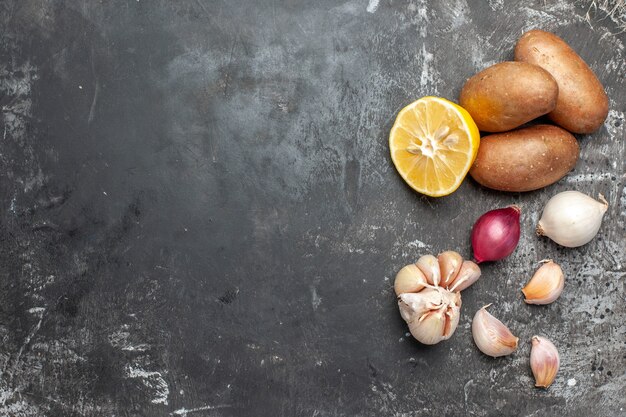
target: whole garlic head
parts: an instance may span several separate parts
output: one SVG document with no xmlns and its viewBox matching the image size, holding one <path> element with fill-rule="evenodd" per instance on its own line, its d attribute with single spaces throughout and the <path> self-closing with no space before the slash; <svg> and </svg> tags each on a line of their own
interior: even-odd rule
<svg viewBox="0 0 626 417">
<path fill-rule="evenodd" d="M 412 336 L 422 343 L 431 345 L 447 339 L 453 334 L 457 327 L 460 315 L 461 299 L 460 291 L 472 285 L 481 276 L 480 268 L 474 262 L 464 261 L 459 253 L 452 251 L 445 251 L 437 257 L 430 255 L 424 255 L 414 264 L 407 265 L 398 272 L 394 284 L 394 289 L 398 298 L 398 303 L 401 316 L 407 323 Z"/>
<path fill-rule="evenodd" d="M 447 339 L 454 333 L 458 324 L 460 314 L 461 298 L 460 293 L 454 293 L 440 287 L 424 288 L 420 293 L 403 293 L 398 298 L 398 303 L 401 315 L 406 322 L 413 337 L 422 343 L 431 345 Z"/>
</svg>

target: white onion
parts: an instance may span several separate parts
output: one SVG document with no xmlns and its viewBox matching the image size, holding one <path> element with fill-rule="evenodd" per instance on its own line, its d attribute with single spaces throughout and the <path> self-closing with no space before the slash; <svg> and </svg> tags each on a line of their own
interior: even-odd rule
<svg viewBox="0 0 626 417">
<path fill-rule="evenodd" d="M 584 245 L 593 239 L 599 230 L 603 216 L 608 208 L 608 203 L 600 193 L 600 202 L 578 191 L 566 191 L 553 196 L 546 205 L 536 230 L 538 235 L 546 236 L 562 246 L 569 247 L 576 247 Z"/>
</svg>

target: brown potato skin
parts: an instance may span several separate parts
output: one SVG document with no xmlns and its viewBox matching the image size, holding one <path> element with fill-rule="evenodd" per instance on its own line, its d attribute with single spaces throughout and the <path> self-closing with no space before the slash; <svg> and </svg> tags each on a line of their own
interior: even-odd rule
<svg viewBox="0 0 626 417">
<path fill-rule="evenodd" d="M 532 30 L 522 35 L 516 45 L 514 54 L 516 61 L 531 63 L 540 66 L 552 74 L 559 87 L 559 92 L 556 107 L 548 116 L 553 121 L 573 133 L 590 133 L 600 128 L 608 114 L 608 98 L 601 83 L 593 72 L 580 56 L 563 40 L 554 34 L 540 30 Z"/>
<path fill-rule="evenodd" d="M 503 133 L 489 135 L 482 138 L 476 159 L 470 171 L 470 175 L 480 184 L 491 189 L 514 192 L 521 192 L 539 189 L 558 181 L 575 167 L 579 154 L 579 147 L 577 141 L 573 135 L 565 130 L 556 126 L 548 125 L 538 125 Z"/>
<path fill-rule="evenodd" d="M 509 61 L 499 63 L 487 68 L 470 78 L 465 84 L 461 91 L 459 101 L 461 106 L 468 111 L 481 131 L 494 132 L 501 132 L 513 129 L 540 116 L 551 112 L 557 104 L 558 86 L 553 77 L 545 70 L 538 66 L 526 63 Z"/>
</svg>

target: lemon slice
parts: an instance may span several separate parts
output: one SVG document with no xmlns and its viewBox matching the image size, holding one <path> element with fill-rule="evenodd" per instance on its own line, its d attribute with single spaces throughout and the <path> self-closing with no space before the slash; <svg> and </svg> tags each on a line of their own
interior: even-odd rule
<svg viewBox="0 0 626 417">
<path fill-rule="evenodd" d="M 389 140 L 392 160 L 398 172 L 411 188 L 426 195 L 436 197 L 449 195 L 459 187 L 475 159 L 480 141 L 479 130 L 468 112 L 459 105 L 439 97 L 424 97 L 406 106 L 400 111 L 391 130 Z"/>
</svg>

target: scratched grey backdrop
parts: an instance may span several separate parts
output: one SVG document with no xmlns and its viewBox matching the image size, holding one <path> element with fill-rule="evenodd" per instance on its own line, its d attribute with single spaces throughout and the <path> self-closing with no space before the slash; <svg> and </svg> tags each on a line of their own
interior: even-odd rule
<svg viewBox="0 0 626 417">
<path fill-rule="evenodd" d="M 624 1 L 538 1 L 262 0 L 126 0 L 100 1 L 4 0 L 0 2 L 0 133 L 0 414 L 15 417 L 54 416 L 498 416 L 503 415 L 626 416 L 626 302 L 625 67 Z M 387 135 L 398 109 L 425 94 L 456 98 L 465 79 L 488 65 L 511 57 L 517 36 L 531 27 L 555 31 L 581 53 L 603 82 L 611 100 L 609 119 L 598 133 L 580 138 L 581 158 L 574 171 L 556 185 L 528 194 L 503 194 L 482 189 L 469 178 L 453 196 L 430 200 L 411 191 L 396 174 L 388 156 Z M 453 248 L 470 257 L 469 228 L 482 212 L 515 202 L 523 208 L 523 239 L 510 259 L 484 267 L 482 280 L 463 293 L 462 318 L 452 340 L 427 348 L 412 340 L 397 311 L 391 283 L 397 269 L 421 255 Z M 543 203 L 556 192 L 569 189 L 605 195 L 611 204 L 598 237 L 582 249 L 564 250 L 532 233 Z M 496 361 L 479 353 L 471 341 L 470 320 L 477 308 L 485 304 L 521 338 L 516 354 Z M 551 306 L 533 307 L 523 304 L 520 289 L 543 258 L 560 261 L 568 279 L 562 297 Z M 530 337 L 537 332 L 552 339 L 561 351 L 562 369 L 549 391 L 535 390 L 528 363 Z"/>
</svg>

